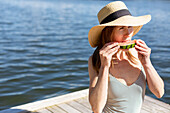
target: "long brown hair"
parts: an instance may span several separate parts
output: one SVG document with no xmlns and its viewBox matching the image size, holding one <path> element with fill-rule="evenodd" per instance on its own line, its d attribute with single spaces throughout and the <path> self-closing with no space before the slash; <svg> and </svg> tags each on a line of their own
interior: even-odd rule
<svg viewBox="0 0 170 113">
<path fill-rule="evenodd" d="M 106 43 L 111 42 L 111 35 L 113 31 L 114 27 L 115 26 L 106 26 L 102 31 L 100 39 L 100 41 L 92 56 L 92 63 L 94 68 L 97 72 L 98 73 L 99 73 L 99 69 L 101 65 L 100 57 L 99 52 L 100 50 Z"/>
</svg>

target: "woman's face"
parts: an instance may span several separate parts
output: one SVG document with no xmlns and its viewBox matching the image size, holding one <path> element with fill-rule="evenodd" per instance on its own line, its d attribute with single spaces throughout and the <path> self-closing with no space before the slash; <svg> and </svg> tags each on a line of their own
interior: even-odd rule
<svg viewBox="0 0 170 113">
<path fill-rule="evenodd" d="M 111 35 L 111 40 L 114 42 L 122 42 L 126 41 L 131 40 L 131 39 L 133 35 L 133 31 L 134 33 L 133 28 L 132 26 L 115 26 Z"/>
</svg>

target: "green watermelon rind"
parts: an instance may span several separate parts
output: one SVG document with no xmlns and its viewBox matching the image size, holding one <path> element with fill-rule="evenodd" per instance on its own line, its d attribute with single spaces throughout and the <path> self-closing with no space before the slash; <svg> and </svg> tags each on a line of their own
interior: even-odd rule
<svg viewBox="0 0 170 113">
<path fill-rule="evenodd" d="M 133 44 L 126 45 L 124 46 L 120 46 L 120 49 L 127 49 L 134 48 L 136 44 L 137 43 L 133 43 Z"/>
</svg>

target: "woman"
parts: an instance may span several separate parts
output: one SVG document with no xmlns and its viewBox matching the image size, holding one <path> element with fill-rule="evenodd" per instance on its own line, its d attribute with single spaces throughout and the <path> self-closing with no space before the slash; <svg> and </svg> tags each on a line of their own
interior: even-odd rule
<svg viewBox="0 0 170 113">
<path fill-rule="evenodd" d="M 98 18 L 100 25 L 95 26 L 90 29 L 88 37 L 89 38 L 89 42 L 92 47 L 97 47 L 92 56 L 89 57 L 88 66 L 89 75 L 90 79 L 89 94 L 89 101 L 91 105 L 92 109 L 94 113 L 115 113 L 119 112 L 124 113 L 139 113 L 144 99 L 146 85 L 146 81 L 150 90 L 156 97 L 161 98 L 164 93 L 164 83 L 156 71 L 152 64 L 150 60 L 150 56 L 151 50 L 144 41 L 140 40 L 136 40 L 136 44 L 134 48 L 128 49 L 120 49 L 120 43 L 125 43 L 129 42 L 136 33 L 141 29 L 143 25 L 147 23 L 151 20 L 151 16 L 149 15 L 142 16 L 136 17 L 131 16 L 131 15 L 124 3 L 120 1 L 115 1 L 117 2 L 112 2 L 107 5 L 100 10 L 98 14 Z"/>
</svg>

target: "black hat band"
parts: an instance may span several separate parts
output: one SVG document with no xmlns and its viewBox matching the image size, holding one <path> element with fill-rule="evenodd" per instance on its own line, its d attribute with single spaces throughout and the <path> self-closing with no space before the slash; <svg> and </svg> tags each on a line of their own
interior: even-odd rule
<svg viewBox="0 0 170 113">
<path fill-rule="evenodd" d="M 104 19 L 102 21 L 100 24 L 104 24 L 115 20 L 123 16 L 130 15 L 132 14 L 128 11 L 130 10 L 124 9 L 121 10 L 117 11 L 109 15 Z"/>
</svg>

